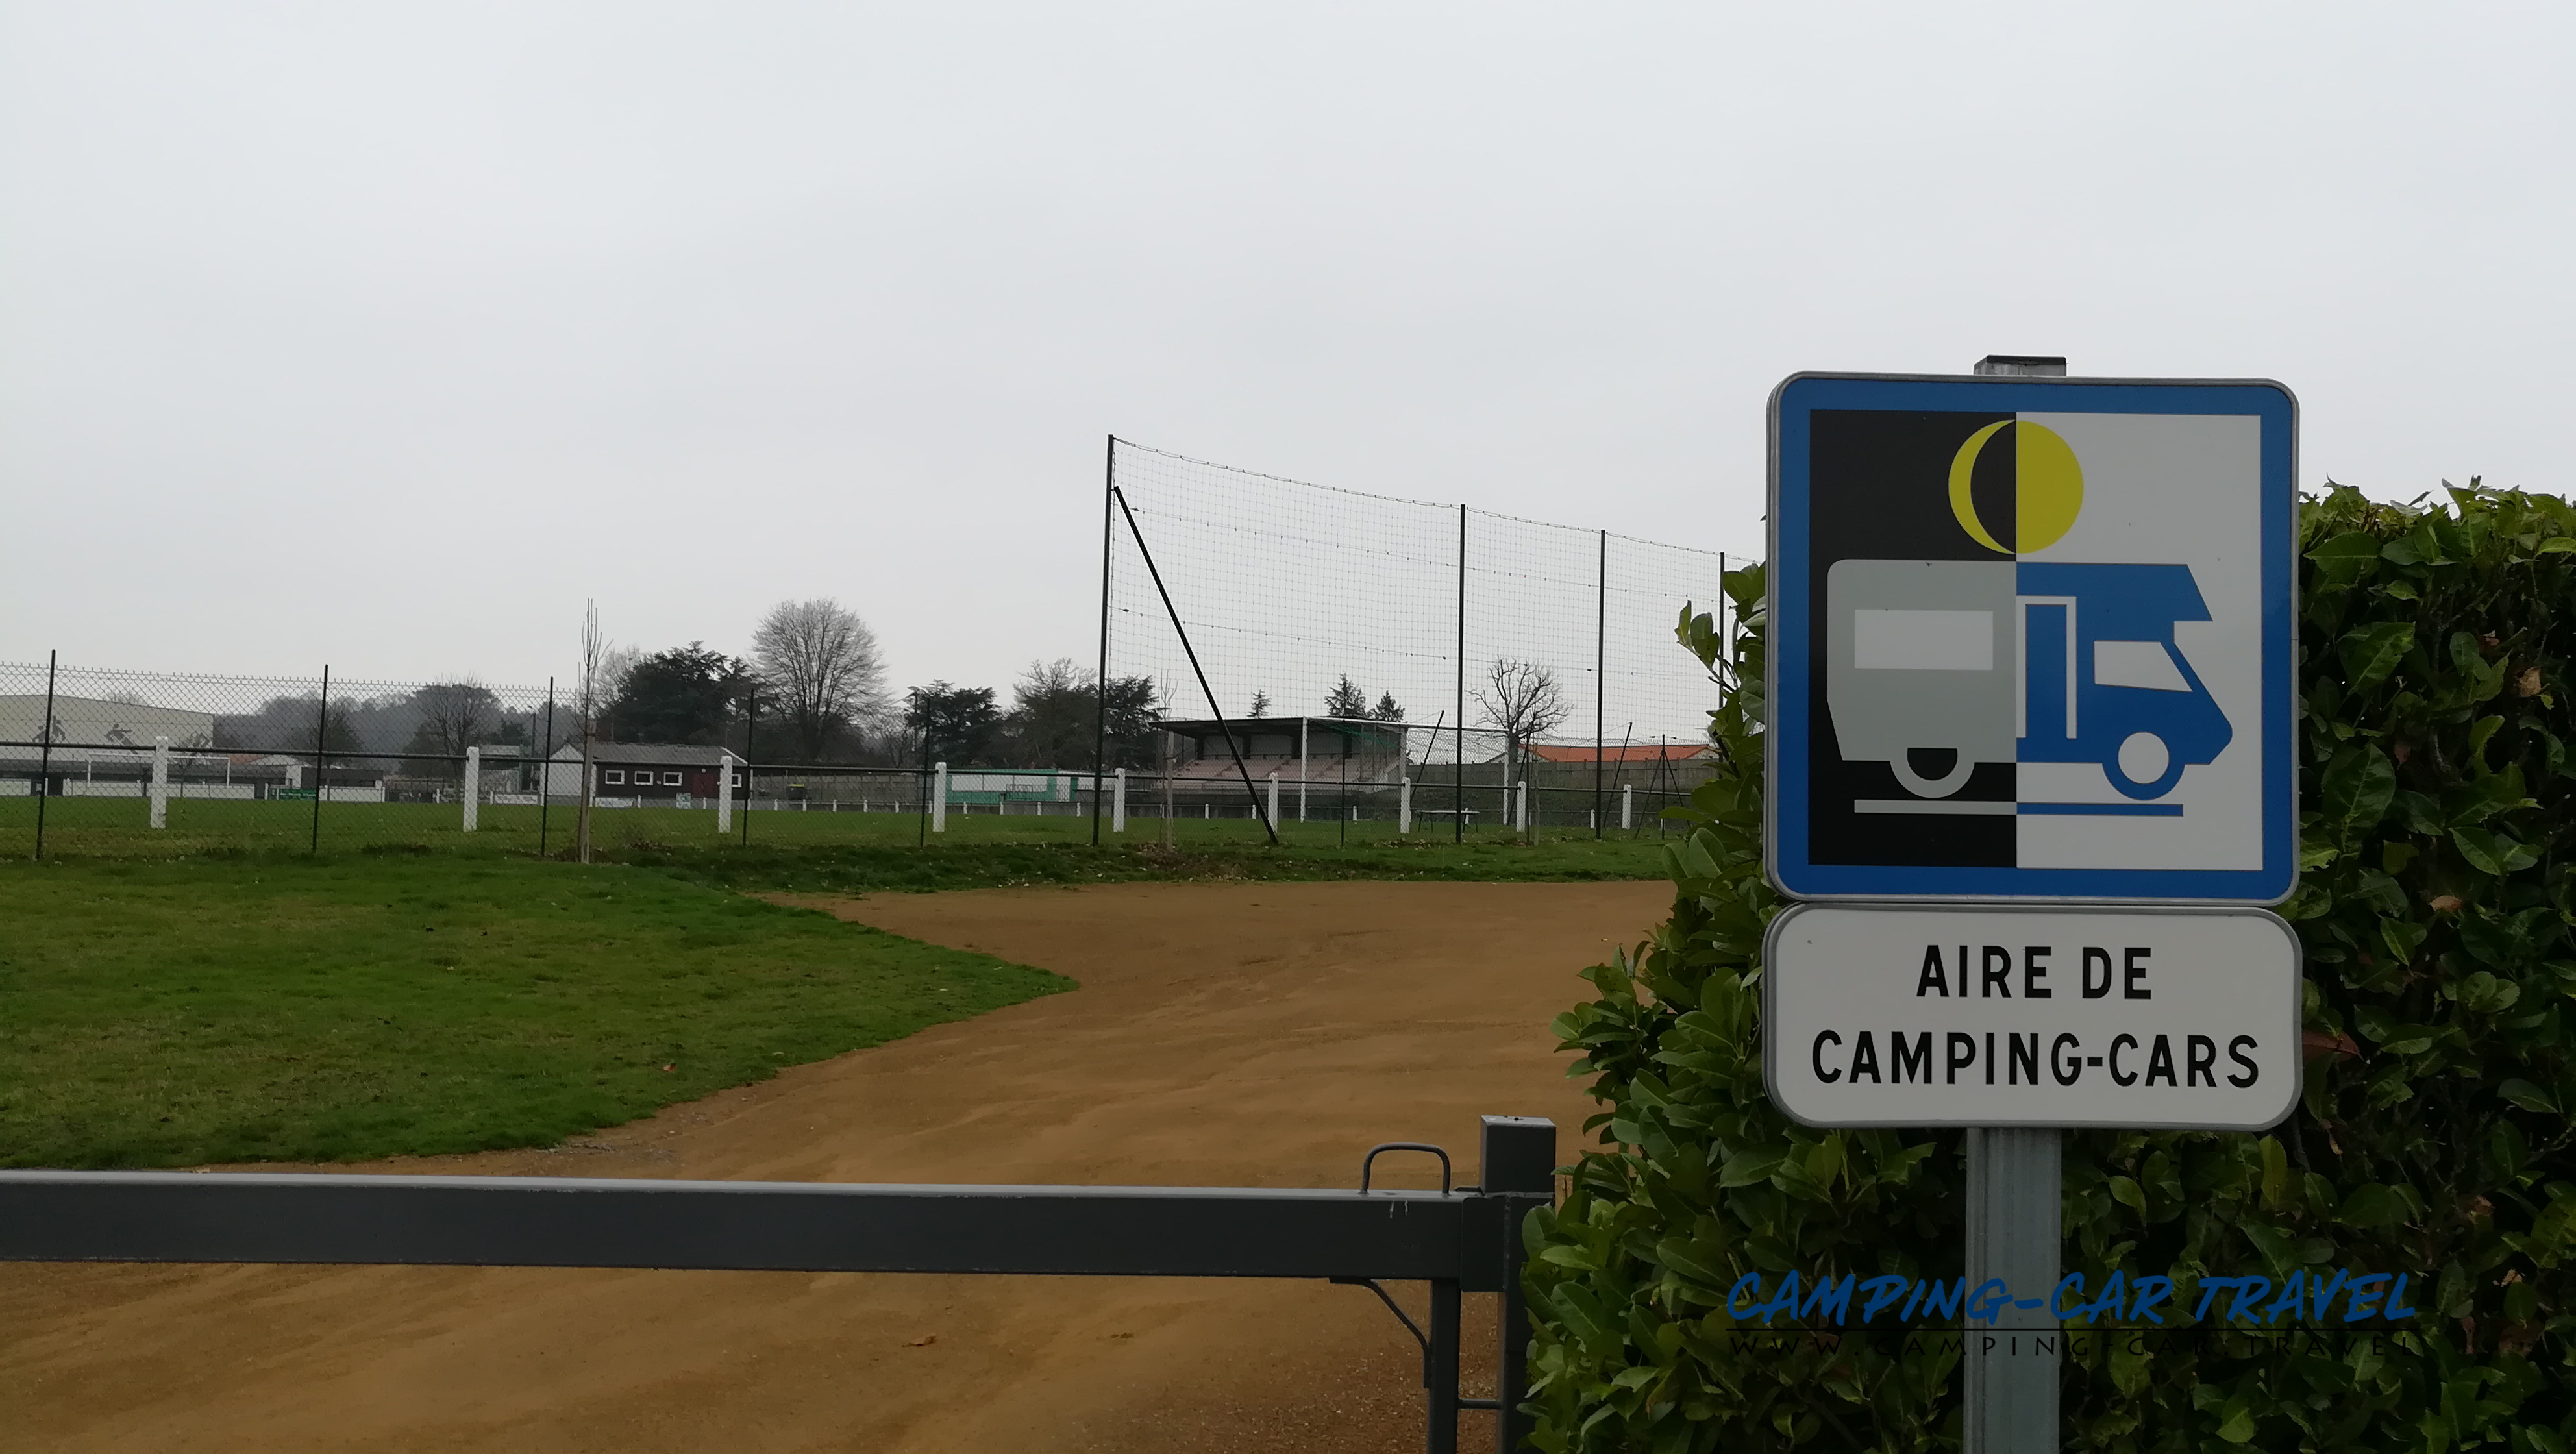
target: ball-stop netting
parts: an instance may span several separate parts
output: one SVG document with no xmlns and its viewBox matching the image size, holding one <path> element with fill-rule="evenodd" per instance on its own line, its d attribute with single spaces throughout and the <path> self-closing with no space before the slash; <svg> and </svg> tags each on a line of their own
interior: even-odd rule
<svg viewBox="0 0 2576 1454">
<path fill-rule="evenodd" d="M 1119 441 L 1112 446 L 1105 654 L 1110 678 L 1151 677 L 1164 715 L 1212 793 L 1263 794 L 1274 770 L 1302 788 L 1310 820 L 1319 794 L 1372 818 L 1387 816 L 1387 789 L 1411 778 L 1417 813 L 1472 823 L 1601 821 L 1622 787 L 1664 803 L 1705 775 L 1707 715 L 1719 689 L 1673 635 L 1682 607 L 1719 612 L 1722 571 L 1746 561 L 1617 533 L 1299 482 Z"/>
</svg>

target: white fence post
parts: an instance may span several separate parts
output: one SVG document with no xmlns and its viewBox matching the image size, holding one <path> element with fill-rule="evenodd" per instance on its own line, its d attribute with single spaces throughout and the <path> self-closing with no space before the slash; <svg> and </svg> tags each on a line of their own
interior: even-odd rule
<svg viewBox="0 0 2576 1454">
<path fill-rule="evenodd" d="M 1277 771 L 1272 771 L 1268 776 L 1268 797 L 1267 814 L 1269 827 L 1275 832 L 1280 820 L 1279 813 L 1280 780 Z"/>
<path fill-rule="evenodd" d="M 481 765 L 479 746 L 470 746 L 466 748 L 463 772 L 462 811 L 462 832 L 478 831 L 479 785 Z"/>
<path fill-rule="evenodd" d="M 156 736 L 154 740 L 149 810 L 149 826 L 156 830 L 166 829 L 170 763 L 169 740 L 166 736 Z"/>
<path fill-rule="evenodd" d="M 1399 779 L 1399 836 L 1411 833 L 1413 820 L 1412 799 L 1413 781 L 1408 775 Z"/>
<path fill-rule="evenodd" d="M 1123 766 L 1115 770 L 1112 832 L 1125 833 L 1127 825 L 1127 771 Z"/>
<path fill-rule="evenodd" d="M 1516 831 L 1526 834 L 1529 828 L 1529 783 L 1527 779 L 1522 779 L 1516 784 L 1514 811 Z"/>
<path fill-rule="evenodd" d="M 933 776 L 930 832 L 944 833 L 948 802 L 948 765 L 943 761 L 935 763 Z"/>
<path fill-rule="evenodd" d="M 1620 824 L 1623 829 L 1633 828 L 1633 785 L 1623 784 L 1621 788 Z"/>
<path fill-rule="evenodd" d="M 733 777 L 736 760 L 728 750 L 719 754 L 716 824 L 719 836 L 727 835 L 731 831 L 734 806 Z"/>
</svg>

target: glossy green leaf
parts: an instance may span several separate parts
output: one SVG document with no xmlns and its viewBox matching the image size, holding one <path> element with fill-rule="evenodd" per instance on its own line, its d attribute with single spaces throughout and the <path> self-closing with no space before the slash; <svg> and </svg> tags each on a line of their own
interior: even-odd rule
<svg viewBox="0 0 2576 1454">
<path fill-rule="evenodd" d="M 2396 790 L 2396 772 L 2386 755 L 2373 745 L 2357 744 L 2345 749 L 2328 767 L 2323 776 L 2322 793 L 2324 810 L 2340 836 L 2348 838 L 2375 827 L 2388 809 Z"/>
<path fill-rule="evenodd" d="M 2352 690 L 2366 690 L 2386 680 L 2415 640 L 2415 627 L 2411 621 L 2377 622 L 2358 628 L 2344 637 L 2337 647 L 2344 669 L 2346 686 Z"/>
</svg>

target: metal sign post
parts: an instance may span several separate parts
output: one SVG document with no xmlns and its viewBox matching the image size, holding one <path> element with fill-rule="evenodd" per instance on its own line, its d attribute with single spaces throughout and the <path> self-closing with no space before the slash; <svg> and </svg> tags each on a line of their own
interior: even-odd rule
<svg viewBox="0 0 2576 1454">
<path fill-rule="evenodd" d="M 1999 1280 L 2012 1289 L 2054 1290 L 2060 1275 L 2062 1130 L 1976 1127 L 1965 1132 L 1968 1211 L 1964 1274 L 1972 1290 Z M 2037 1454 L 2059 1449 L 2059 1323 L 2050 1307 L 2022 1308 L 2019 1297 L 1986 1327 L 1963 1334 L 1964 1445 L 1971 1454 Z"/>
<path fill-rule="evenodd" d="M 1765 1079 L 1775 1105 L 1808 1126 L 1966 1127 L 1969 1304 L 1994 1309 L 1964 1341 L 1965 1433 L 1970 1454 L 2032 1454 L 2057 1449 L 2062 1127 L 2101 1126 L 2263 1130 L 2291 1111 L 2299 1088 L 2300 962 L 2296 937 L 2269 912 L 2297 887 L 2295 400 L 2273 382 L 2068 379 L 2063 358 L 1988 357 L 1970 377 L 1804 374 L 1785 381 L 1772 397 L 1765 871 L 1782 896 L 1805 901 L 1774 919 L 1765 948 Z"/>
</svg>

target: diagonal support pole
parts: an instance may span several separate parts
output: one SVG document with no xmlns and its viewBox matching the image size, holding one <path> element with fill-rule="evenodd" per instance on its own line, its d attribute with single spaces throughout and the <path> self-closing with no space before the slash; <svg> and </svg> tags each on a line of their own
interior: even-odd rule
<svg viewBox="0 0 2576 1454">
<path fill-rule="evenodd" d="M 1272 845 L 1279 843 L 1275 824 L 1263 807 L 1261 797 L 1250 776 L 1237 741 L 1213 693 L 1180 618 L 1122 490 L 1112 484 L 1110 492 L 1128 526 L 1209 705 L 1211 712 L 1223 733 L 1255 816 L 1260 818 Z"/>
</svg>

